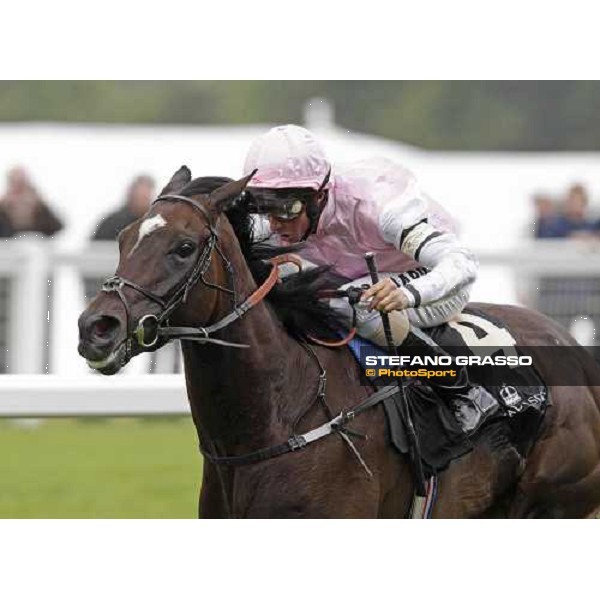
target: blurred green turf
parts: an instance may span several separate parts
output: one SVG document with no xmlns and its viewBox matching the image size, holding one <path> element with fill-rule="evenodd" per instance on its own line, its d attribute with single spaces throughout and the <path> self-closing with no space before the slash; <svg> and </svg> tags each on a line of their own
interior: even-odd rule
<svg viewBox="0 0 600 600">
<path fill-rule="evenodd" d="M 140 419 L 45 419 L 35 427 L 8 420 L 0 420 L 0 518 L 193 518 L 197 516 L 197 502 L 201 476 L 201 459 L 198 451 L 196 433 L 190 418 L 150 418 Z"/>
</svg>

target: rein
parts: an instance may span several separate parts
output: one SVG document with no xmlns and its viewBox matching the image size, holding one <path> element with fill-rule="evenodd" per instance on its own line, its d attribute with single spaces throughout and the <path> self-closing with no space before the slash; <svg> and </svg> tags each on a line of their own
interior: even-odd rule
<svg viewBox="0 0 600 600">
<path fill-rule="evenodd" d="M 240 318 L 253 307 L 261 302 L 271 290 L 279 279 L 279 266 L 286 263 L 292 263 L 297 264 L 297 258 L 290 255 L 281 255 L 270 260 L 273 266 L 268 276 L 258 289 L 248 297 L 243 303 L 236 305 L 230 313 L 215 323 L 206 327 L 158 327 L 159 336 L 171 340 L 175 339 L 202 342 L 208 342 L 235 347 L 248 348 L 248 344 L 237 344 L 209 337 L 211 334 L 224 328 Z"/>
<path fill-rule="evenodd" d="M 355 305 L 359 302 L 363 292 L 367 288 L 351 287 L 345 290 L 322 290 L 319 294 L 319 298 L 346 298 L 351 306 L 353 315 L 352 325 L 347 335 L 339 340 L 321 340 L 311 335 L 307 335 L 308 339 L 317 344 L 322 346 L 335 348 L 345 346 L 355 337 L 357 332 L 356 323 L 356 314 Z"/>
</svg>

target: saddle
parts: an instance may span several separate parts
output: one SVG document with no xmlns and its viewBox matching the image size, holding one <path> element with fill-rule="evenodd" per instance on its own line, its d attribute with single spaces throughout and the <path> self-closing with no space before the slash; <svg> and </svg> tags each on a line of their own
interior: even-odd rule
<svg viewBox="0 0 600 600">
<path fill-rule="evenodd" d="M 497 400 L 499 409 L 483 415 L 484 421 L 473 433 L 467 432 L 455 414 L 430 386 L 421 379 L 403 377 L 404 390 L 419 441 L 424 474 L 432 477 L 444 470 L 451 461 L 471 451 L 478 444 L 486 440 L 496 448 L 511 446 L 523 457 L 527 455 L 536 439 L 546 409 L 550 402 L 547 387 L 533 366 L 496 366 L 475 364 L 466 368 L 471 382 L 483 386 Z M 429 336 L 453 357 L 514 355 L 518 357 L 519 351 L 510 332 L 503 323 L 475 309 L 467 309 L 450 323 L 426 330 Z M 409 449 L 398 393 L 384 400 L 390 444 L 400 453 L 407 454 Z M 367 373 L 366 356 L 387 356 L 387 352 L 364 339 L 356 338 L 348 344 L 360 365 L 363 373 Z M 378 389 L 396 382 L 394 378 L 366 375 L 369 384 Z"/>
</svg>

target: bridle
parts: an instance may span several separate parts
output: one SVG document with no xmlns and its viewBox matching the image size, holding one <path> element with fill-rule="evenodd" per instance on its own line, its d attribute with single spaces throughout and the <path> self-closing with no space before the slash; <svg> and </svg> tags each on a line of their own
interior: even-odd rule
<svg viewBox="0 0 600 600">
<path fill-rule="evenodd" d="M 133 282 L 118 275 L 108 278 L 102 286 L 102 291 L 117 294 L 125 309 L 127 324 L 125 343 L 125 363 L 132 357 L 134 338 L 143 350 L 155 348 L 160 342 L 178 339 L 247 349 L 247 344 L 239 344 L 211 337 L 213 333 L 226 327 L 240 318 L 254 306 L 263 300 L 279 279 L 279 265 L 293 262 L 300 270 L 302 266 L 301 258 L 291 255 L 281 255 L 270 259 L 273 268 L 264 282 L 242 303 L 238 304 L 232 265 L 221 250 L 216 225 L 205 207 L 187 197 L 175 194 L 166 194 L 157 198 L 153 204 L 160 202 L 179 202 L 187 204 L 204 217 L 210 232 L 209 238 L 188 276 L 184 278 L 167 300 L 162 298 Z M 317 355 L 306 343 L 301 342 L 302 347 L 314 358 L 320 370 L 319 383 L 315 401 L 309 405 L 309 409 L 319 400 L 326 409 L 329 419 L 326 423 L 303 434 L 294 434 L 283 443 L 238 456 L 216 456 L 199 446 L 206 459 L 217 466 L 242 466 L 274 458 L 283 454 L 300 450 L 321 439 L 336 433 L 340 435 L 369 477 L 373 476 L 360 453 L 348 436 L 365 437 L 348 429 L 346 425 L 360 414 L 393 396 L 396 392 L 396 386 L 389 386 L 380 390 L 349 410 L 344 410 L 336 416 L 332 415 L 325 401 L 326 372 Z M 232 296 L 232 309 L 227 315 L 211 325 L 195 327 L 169 327 L 168 319 L 175 309 L 185 302 L 190 291 L 198 281 L 209 287 L 225 292 Z M 124 291 L 125 287 L 131 288 L 161 307 L 160 315 L 147 314 L 140 318 L 136 327 Z M 227 271 L 230 288 L 225 288 L 207 280 L 205 276 L 215 251 L 219 254 Z M 333 347 L 347 344 L 356 331 L 353 326 L 350 336 L 335 342 L 325 342 L 308 336 L 313 342 Z M 152 321 L 155 330 L 150 341 L 146 341 L 146 325 Z M 347 296 L 349 292 L 341 292 Z"/>
<path fill-rule="evenodd" d="M 264 298 L 277 282 L 279 277 L 279 265 L 290 262 L 300 266 L 300 259 L 290 255 L 277 257 L 271 260 L 273 267 L 269 275 L 260 287 L 243 302 L 238 305 L 233 268 L 220 247 L 218 234 L 210 214 L 204 206 L 187 197 L 175 194 L 166 194 L 157 198 L 153 203 L 164 202 L 174 202 L 185 203 L 201 214 L 206 222 L 210 235 L 195 264 L 191 270 L 167 299 L 159 297 L 136 283 L 118 275 L 110 277 L 103 283 L 102 290 L 107 293 L 116 293 L 124 306 L 126 318 L 126 336 L 121 344 L 125 344 L 124 363 L 133 357 L 133 340 L 144 350 L 155 349 L 159 344 L 178 339 L 247 349 L 248 345 L 230 342 L 212 337 L 213 333 L 226 327 L 241 317 Z M 231 296 L 233 309 L 224 317 L 211 325 L 195 327 L 171 327 L 168 322 L 170 315 L 182 304 L 186 302 L 189 292 L 198 281 L 207 286 L 221 291 Z M 123 291 L 127 286 L 161 307 L 161 312 L 157 315 L 149 313 L 141 317 L 136 327 L 129 303 Z M 228 288 L 206 280 L 205 276 L 215 251 L 220 255 L 228 275 Z M 146 333 L 153 329 L 149 341 Z"/>
</svg>

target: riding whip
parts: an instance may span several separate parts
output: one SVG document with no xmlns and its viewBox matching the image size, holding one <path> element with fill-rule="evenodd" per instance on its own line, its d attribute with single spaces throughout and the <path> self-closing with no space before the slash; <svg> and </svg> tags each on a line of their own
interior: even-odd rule
<svg viewBox="0 0 600 600">
<path fill-rule="evenodd" d="M 397 378 L 399 394 L 399 406 L 405 425 L 411 459 L 415 470 L 416 488 L 416 495 L 426 497 L 426 487 L 418 438 L 415 430 L 410 411 L 402 377 Z M 399 353 L 394 341 L 388 313 L 381 311 L 380 315 L 382 322 L 389 354 L 399 356 Z M 373 284 L 378 283 L 379 279 L 374 253 L 369 252 L 364 255 Z"/>
</svg>

